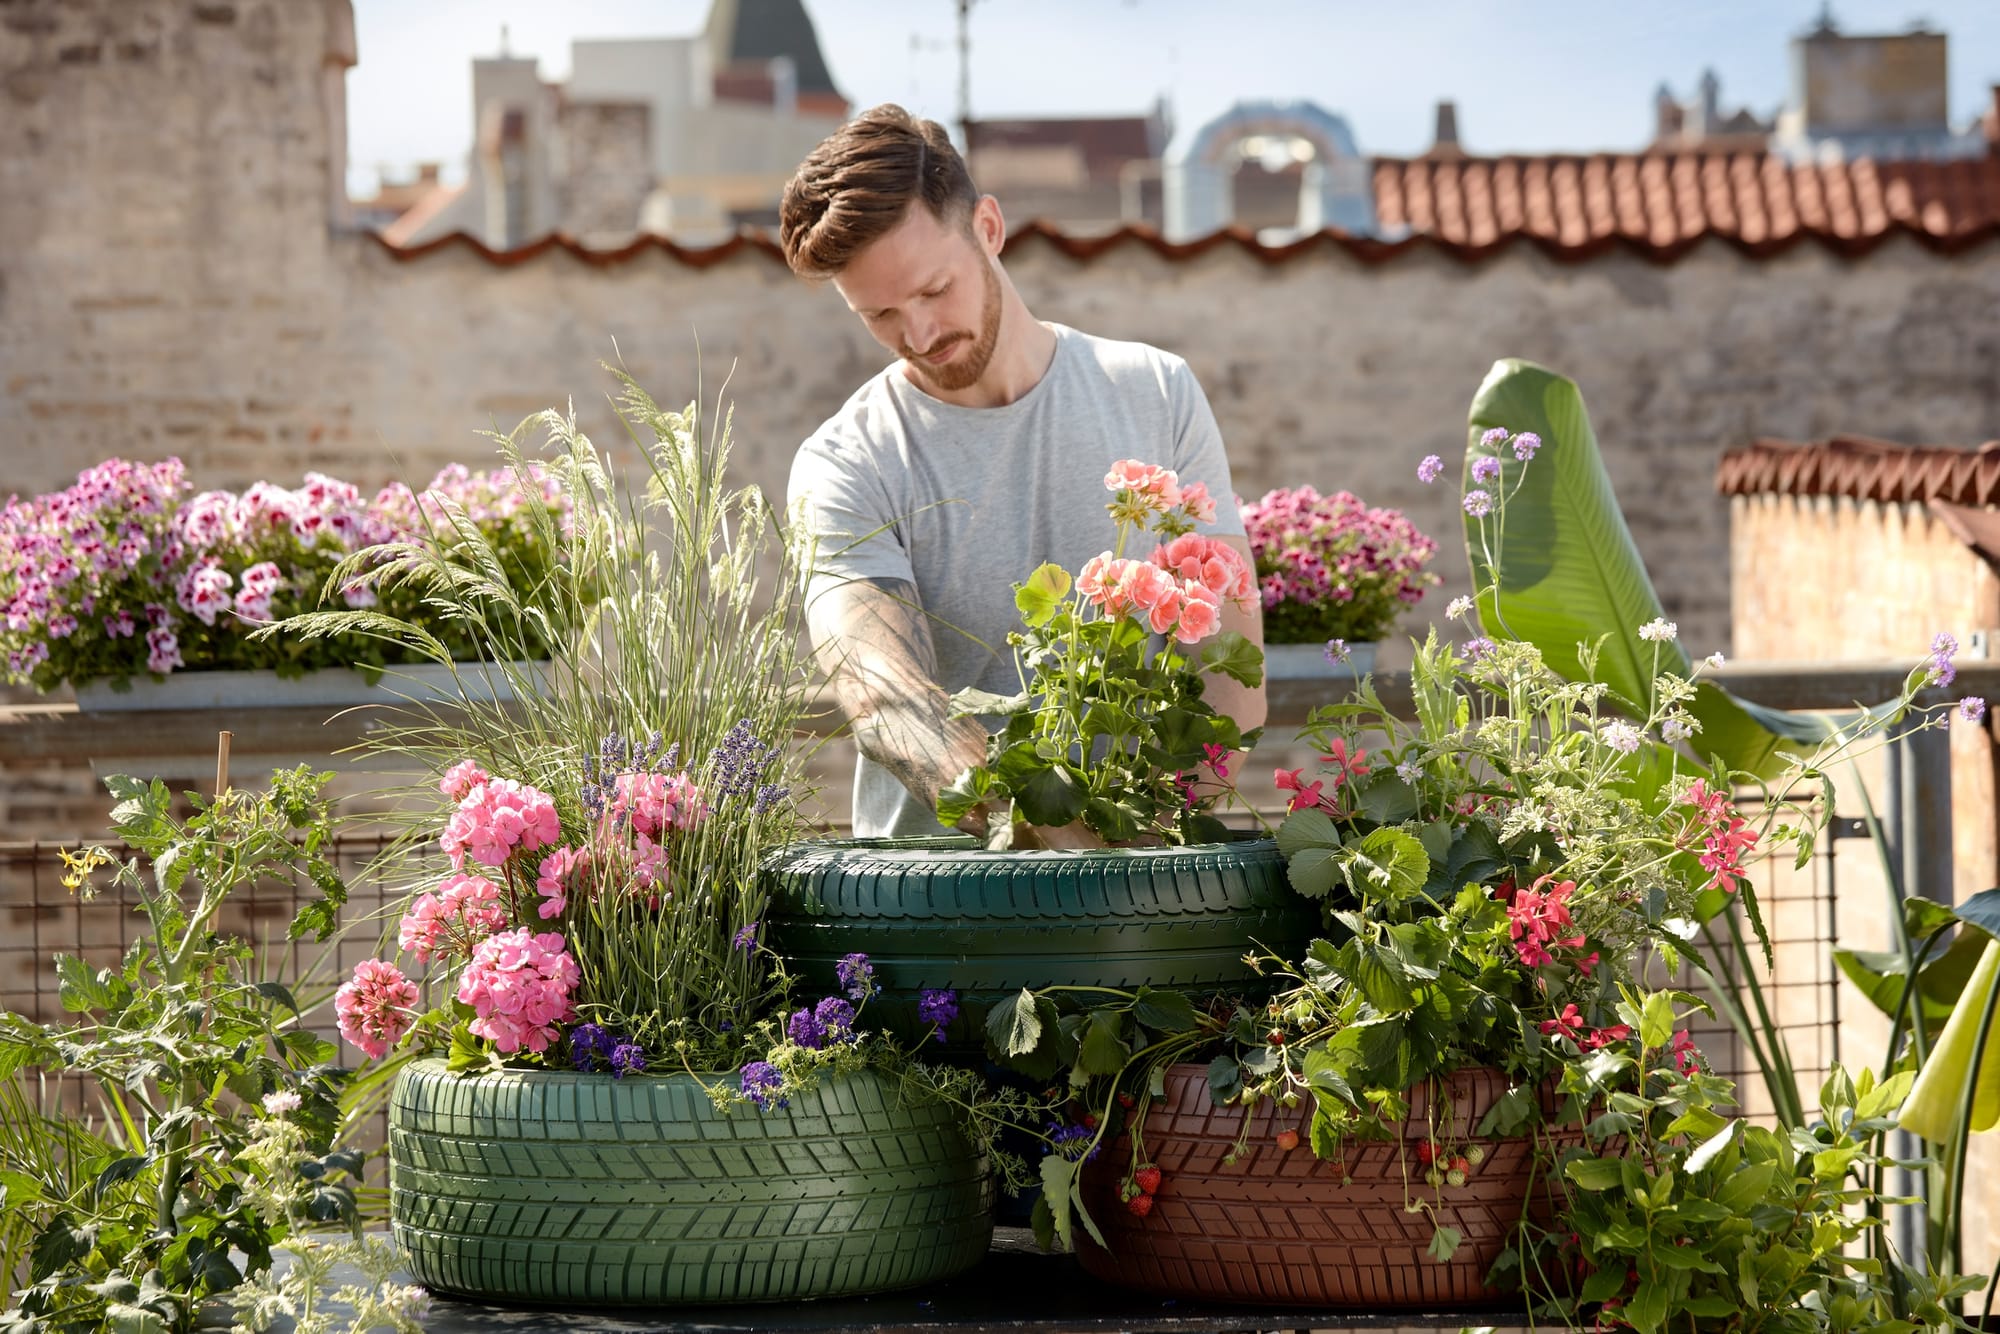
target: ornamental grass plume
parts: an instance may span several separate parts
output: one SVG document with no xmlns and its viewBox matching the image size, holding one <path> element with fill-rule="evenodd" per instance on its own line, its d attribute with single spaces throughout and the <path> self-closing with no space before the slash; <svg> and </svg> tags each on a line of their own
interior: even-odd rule
<svg viewBox="0 0 2000 1334">
<path fill-rule="evenodd" d="M 1311 486 L 1274 490 L 1242 508 L 1262 600 L 1267 643 L 1320 643 L 1335 638 L 1360 643 L 1384 639 L 1400 615 L 1440 582 L 1438 576 L 1424 568 L 1437 552 L 1437 545 L 1397 510 L 1370 507 L 1346 491 L 1323 497 Z"/>
<path fill-rule="evenodd" d="M 381 607 L 318 613 L 286 622 L 282 633 L 306 639 L 363 635 L 439 663 L 452 654 L 424 624 L 388 612 L 392 597 L 413 597 L 464 631 L 513 698 L 409 702 L 369 742 L 374 752 L 422 767 L 408 792 L 407 828 L 382 865 L 406 866 L 411 850 L 438 837 L 456 876 L 415 884 L 398 940 L 473 1015 L 440 1016 L 440 1032 L 457 1025 L 462 1043 L 508 1057 L 549 1053 L 621 1076 L 648 1067 L 735 1069 L 776 1009 L 784 978 L 755 937 L 767 903 L 758 868 L 765 852 L 805 832 L 794 797 L 805 789 L 792 739 L 806 711 L 809 677 L 798 613 L 810 553 L 754 488 L 727 485 L 728 420 L 665 410 L 622 374 L 621 415 L 637 450 L 637 468 L 621 473 L 565 412 L 541 412 L 498 441 L 505 473 L 567 498 L 561 510 L 527 500 L 512 513 L 547 556 L 544 577 L 524 588 L 509 578 L 506 553 L 473 518 L 469 494 L 447 490 L 406 501 L 454 538 L 449 545 L 400 539 L 354 552 L 328 575 L 332 588 L 365 576 L 381 593 Z M 618 1039 L 612 1047 L 553 1052 L 578 1020 Z M 466 875 L 494 888 L 469 895 Z"/>
</svg>

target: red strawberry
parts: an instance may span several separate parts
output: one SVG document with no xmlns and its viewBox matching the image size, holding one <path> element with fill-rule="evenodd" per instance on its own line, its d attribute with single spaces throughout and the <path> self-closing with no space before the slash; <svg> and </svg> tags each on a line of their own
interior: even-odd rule
<svg viewBox="0 0 2000 1334">
<path fill-rule="evenodd" d="M 1455 1158 L 1451 1164 L 1451 1168 L 1461 1173 L 1468 1173 L 1472 1167 L 1468 1158 L 1462 1155 Z"/>
<path fill-rule="evenodd" d="M 1163 1180 L 1163 1174 L 1157 1166 L 1147 1165 L 1134 1170 L 1133 1181 L 1146 1196 L 1156 1194 Z"/>
<path fill-rule="evenodd" d="M 1281 1046 L 1285 1044 L 1286 1040 L 1286 1035 L 1282 1030 L 1272 1029 L 1267 1036 L 1268 1044 L 1275 1046 Z"/>
<path fill-rule="evenodd" d="M 1132 1094 L 1124 1092 L 1118 1093 L 1118 1101 L 1123 1108 L 1130 1109 L 1135 1106 L 1136 1100 Z"/>
<path fill-rule="evenodd" d="M 1080 1119 L 1082 1125 L 1089 1129 L 1095 1129 L 1098 1123 L 1098 1118 L 1093 1112 L 1085 1112 Z"/>
<path fill-rule="evenodd" d="M 1300 1142 L 1300 1137 L 1297 1131 L 1293 1129 L 1287 1129 L 1278 1133 L 1276 1137 L 1277 1146 L 1282 1150 L 1288 1152 L 1297 1148 Z"/>
<path fill-rule="evenodd" d="M 1420 1163 L 1428 1166 L 1433 1163 L 1437 1155 L 1437 1145 L 1431 1141 L 1422 1141 L 1417 1147 L 1417 1153 Z"/>
<path fill-rule="evenodd" d="M 1154 1207 L 1155 1202 L 1154 1195 L 1143 1193 L 1135 1196 L 1126 1202 L 1127 1209 L 1135 1216 L 1142 1219 L 1148 1216 Z"/>
</svg>

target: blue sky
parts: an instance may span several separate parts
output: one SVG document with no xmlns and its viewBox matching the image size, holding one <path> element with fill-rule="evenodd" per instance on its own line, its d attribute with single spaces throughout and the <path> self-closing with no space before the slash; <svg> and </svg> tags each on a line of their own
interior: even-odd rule
<svg viewBox="0 0 2000 1334">
<path fill-rule="evenodd" d="M 972 15 L 971 93 L 975 116 L 1139 113 L 1164 93 L 1183 132 L 1245 98 L 1308 98 L 1347 118 L 1365 154 L 1411 154 L 1429 145 L 1437 100 L 1457 101 L 1462 142 L 1474 152 L 1635 149 L 1651 134 L 1653 92 L 1664 80 L 1686 99 L 1706 66 L 1718 71 L 1725 107 L 1747 105 L 1765 115 L 1786 99 L 1789 39 L 1816 19 L 1820 0 L 1041 0 L 978 0 Z M 354 0 L 361 64 L 348 75 L 350 157 L 356 189 L 367 188 L 380 164 L 400 174 L 424 158 L 460 168 L 471 138 L 470 60 L 497 52 L 503 23 L 514 55 L 537 55 L 545 80 L 566 77 L 571 38 L 687 35 L 702 26 L 709 0 Z M 890 100 L 948 122 L 955 114 L 954 0 L 806 0 L 837 85 L 859 107 Z M 1954 124 L 1978 114 L 2000 80 L 2000 3 L 1995 0 L 1836 0 L 1833 14 L 1844 32 L 1900 32 L 1921 18 L 1951 37 L 1950 97 Z"/>
</svg>

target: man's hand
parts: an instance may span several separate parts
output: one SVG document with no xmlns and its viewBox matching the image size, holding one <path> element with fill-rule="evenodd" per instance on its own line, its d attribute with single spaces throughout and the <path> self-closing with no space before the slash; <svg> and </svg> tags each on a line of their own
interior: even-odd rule
<svg viewBox="0 0 2000 1334">
<path fill-rule="evenodd" d="M 887 770 L 924 806 L 934 809 L 938 792 L 970 767 L 985 762 L 988 734 L 976 719 L 949 717 L 949 698 L 938 682 L 934 642 L 915 587 L 904 580 L 853 580 L 813 600 L 807 615 L 816 655 L 864 755 Z M 959 826 L 983 837 L 987 823 L 984 811 L 975 809 Z"/>
</svg>

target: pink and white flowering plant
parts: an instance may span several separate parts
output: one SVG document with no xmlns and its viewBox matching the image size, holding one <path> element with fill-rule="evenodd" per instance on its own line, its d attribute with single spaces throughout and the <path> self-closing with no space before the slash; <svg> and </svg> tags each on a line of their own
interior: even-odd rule
<svg viewBox="0 0 2000 1334">
<path fill-rule="evenodd" d="M 1016 824 L 1057 828 L 1077 822 L 1111 844 L 1151 838 L 1177 843 L 1207 841 L 1223 834 L 1202 782 L 1226 774 L 1231 754 L 1255 742 L 1203 698 L 1204 677 L 1219 673 L 1251 687 L 1262 681 L 1262 655 L 1241 633 L 1221 630 L 1225 607 L 1254 605 L 1251 569 L 1234 548 L 1194 529 L 1215 519 L 1215 501 L 1202 483 L 1183 483 L 1173 470 L 1129 459 L 1117 462 L 1104 479 L 1117 532 L 1115 547 L 1089 559 L 1075 575 L 1053 563 L 1041 565 L 1015 590 L 1024 628 L 1009 635 L 1021 672 L 1022 692 L 1009 698 L 967 689 L 953 697 L 958 713 L 1001 715 L 1006 722 L 990 740 L 987 761 L 962 775 L 939 795 L 939 818 L 953 824 L 981 805 L 1007 806 L 1011 817 L 991 822 L 996 847 L 1010 844 Z M 1152 538 L 1154 547 L 1143 556 L 1127 556 L 1127 547 L 1138 538 Z"/>
<path fill-rule="evenodd" d="M 184 670 L 268 668 L 288 676 L 324 666 L 376 667 L 418 659 L 391 642 L 356 633 L 321 639 L 259 637 L 258 628 L 321 607 L 376 608 L 422 625 L 457 659 L 479 657 L 477 637 L 465 622 L 428 613 L 416 589 L 381 591 L 366 571 L 328 584 L 342 562 L 377 544 L 409 541 L 443 553 L 461 545 L 468 529 L 489 539 L 507 579 L 520 587 L 545 577 L 552 555 L 547 533 L 567 527 L 572 504 L 553 474 L 538 464 L 477 474 L 453 464 L 420 493 L 396 483 L 369 497 L 351 483 L 309 471 L 296 489 L 259 481 L 239 494 L 220 489 L 195 493 L 178 458 L 149 465 L 115 458 L 82 472 L 73 486 L 28 500 L 12 497 L 0 512 L 0 679 L 46 690 L 108 678 L 116 682 Z"/>
<path fill-rule="evenodd" d="M 1384 639 L 1399 616 L 1439 583 L 1439 576 L 1424 568 L 1437 552 L 1437 543 L 1420 531 L 1401 511 L 1369 506 L 1348 491 L 1323 496 L 1311 486 L 1274 489 L 1257 501 L 1243 505 L 1242 514 L 1255 563 L 1267 643 L 1369 642 Z"/>
</svg>

